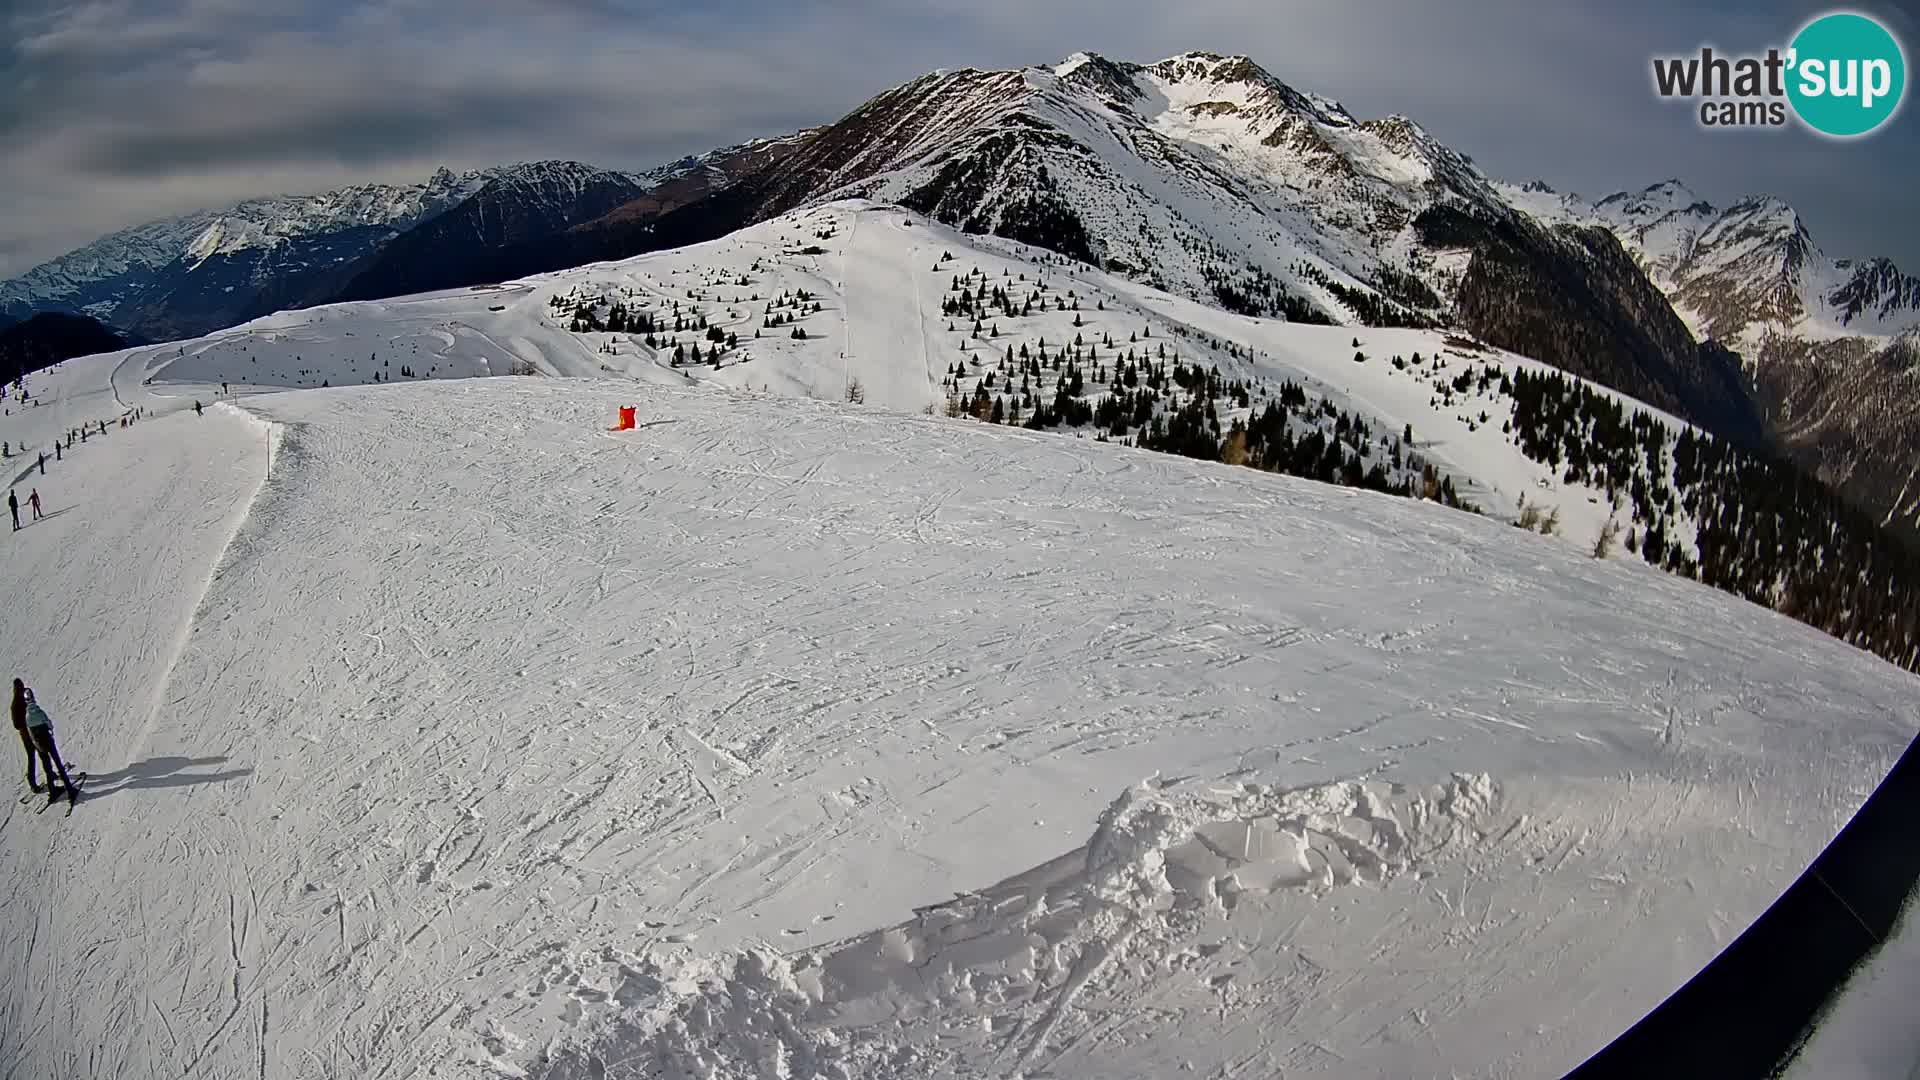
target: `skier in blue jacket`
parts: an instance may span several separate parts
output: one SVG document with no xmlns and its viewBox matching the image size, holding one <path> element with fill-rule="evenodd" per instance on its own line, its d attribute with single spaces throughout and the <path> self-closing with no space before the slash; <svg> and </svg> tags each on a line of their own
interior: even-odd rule
<svg viewBox="0 0 1920 1080">
<path fill-rule="evenodd" d="M 23 680 L 16 678 L 14 684 L 13 712 L 17 723 L 22 721 L 48 780 L 47 792 L 50 805 L 58 800 L 59 792 L 53 786 L 53 778 L 57 770 L 70 805 L 77 803 L 77 793 L 57 748 L 50 719 L 34 698 L 33 692 L 25 686 Z M 30 784 L 33 779 L 30 760 Z"/>
</svg>

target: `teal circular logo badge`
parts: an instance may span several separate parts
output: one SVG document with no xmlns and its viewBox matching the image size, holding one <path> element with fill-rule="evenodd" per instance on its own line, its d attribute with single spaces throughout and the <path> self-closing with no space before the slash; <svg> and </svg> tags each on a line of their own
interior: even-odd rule
<svg viewBox="0 0 1920 1080">
<path fill-rule="evenodd" d="M 1899 43 L 1887 29 L 1871 17 L 1845 12 L 1825 15 L 1806 25 L 1790 44 L 1788 98 L 1800 119 L 1816 131 L 1832 137 L 1849 138 L 1868 134 L 1886 123 L 1897 112 L 1905 91 L 1905 59 Z"/>
</svg>

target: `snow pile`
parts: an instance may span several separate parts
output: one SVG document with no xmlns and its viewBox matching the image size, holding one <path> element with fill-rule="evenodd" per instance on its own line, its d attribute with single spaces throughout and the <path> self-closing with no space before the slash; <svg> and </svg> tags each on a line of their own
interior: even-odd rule
<svg viewBox="0 0 1920 1080">
<path fill-rule="evenodd" d="M 1285 790 L 1251 782 L 1207 785 L 1150 782 L 1128 790 L 1105 811 L 1087 845 L 1006 881 L 917 912 L 915 919 L 822 949 L 784 955 L 764 946 L 721 958 L 678 952 L 657 958 L 607 954 L 599 982 L 583 982 L 592 1000 L 612 1006 L 611 1014 L 533 1071 L 547 1080 L 686 1076 L 771 1080 L 795 1076 L 903 1080 L 952 1071 L 964 1060 L 988 1058 L 1016 1073 L 1044 1064 L 1057 1044 L 1077 1043 L 1095 1021 L 1073 1009 L 1077 998 L 1139 996 L 1164 980 L 1201 981 L 1230 1007 L 1232 974 L 1204 978 L 1200 961 L 1214 955 L 1235 911 L 1288 889 L 1320 899 L 1342 885 L 1377 886 L 1485 836 L 1500 807 L 1491 778 L 1473 774 L 1417 792 L 1382 782 L 1348 782 Z"/>
</svg>

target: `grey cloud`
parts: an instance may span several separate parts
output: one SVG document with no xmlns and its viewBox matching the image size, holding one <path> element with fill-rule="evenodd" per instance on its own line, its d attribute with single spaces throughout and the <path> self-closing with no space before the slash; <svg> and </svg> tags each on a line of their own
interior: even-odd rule
<svg viewBox="0 0 1920 1080">
<path fill-rule="evenodd" d="M 285 122 L 211 123 L 161 131 L 149 129 L 121 130 L 78 146 L 68 162 L 89 174 L 125 178 L 249 167 L 263 161 L 302 163 L 331 161 L 363 165 L 379 164 L 430 140 L 447 138 L 450 128 L 475 121 L 472 112 L 485 111 L 487 124 L 536 124 L 546 118 L 543 104 L 509 95 L 470 92 L 438 109 L 416 107 L 393 109 L 363 101 L 289 117 Z"/>
</svg>

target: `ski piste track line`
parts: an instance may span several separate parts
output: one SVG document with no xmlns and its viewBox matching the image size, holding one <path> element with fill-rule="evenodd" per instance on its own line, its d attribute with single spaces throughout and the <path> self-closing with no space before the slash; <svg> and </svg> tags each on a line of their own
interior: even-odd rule
<svg viewBox="0 0 1920 1080">
<path fill-rule="evenodd" d="M 260 427 L 264 446 L 258 479 L 245 499 L 238 501 L 223 522 L 225 534 L 187 617 L 181 620 L 169 645 L 162 675 L 156 682 L 147 707 L 147 715 L 136 739 L 127 749 L 129 760 L 146 746 L 166 700 L 178 664 L 234 542 L 247 521 L 272 475 L 277 462 L 279 442 L 283 434 L 282 425 L 264 419 L 232 403 L 216 402 L 213 409 L 230 413 L 240 422 Z"/>
<path fill-rule="evenodd" d="M 143 351 L 135 350 L 122 360 L 109 372 L 108 383 L 110 391 L 123 412 L 128 412 L 133 408 L 120 396 L 118 380 L 121 372 L 126 365 L 137 360 L 145 361 L 147 357 Z M 7 488 L 16 487 L 30 478 L 38 468 L 38 461 L 28 460 L 27 464 L 7 481 Z M 25 460 L 25 448 L 23 444 L 23 456 Z M 152 395 L 158 397 L 168 395 Z"/>
<path fill-rule="evenodd" d="M 215 402 L 216 415 L 230 414 L 240 422 L 258 426 L 264 442 L 258 477 L 252 489 L 244 499 L 236 500 L 223 523 L 225 534 L 188 615 L 181 620 L 170 643 L 162 675 L 156 680 L 144 724 L 127 750 L 129 762 L 135 760 L 149 742 L 169 695 L 173 680 L 190 639 L 237 538 L 251 516 L 275 469 L 284 426 L 253 414 L 232 403 Z M 238 973 L 234 975 L 234 1009 L 213 1029 L 197 1052 L 191 1055 L 184 1075 L 193 1076 L 211 1049 L 221 1041 L 243 1009 Z M 119 841 L 131 819 L 120 816 L 105 836 L 110 844 Z M 267 1020 L 264 1001 L 260 1002 L 260 1032 L 264 1056 Z M 226 853 L 225 868 L 230 876 L 234 865 L 232 853 Z M 231 931 L 233 892 L 229 890 L 229 918 Z M 151 997 L 146 1006 L 154 1007 Z M 236 943 L 236 967 L 239 966 Z"/>
<path fill-rule="evenodd" d="M 917 272 L 910 265 L 909 278 L 913 289 L 915 309 L 920 332 L 920 348 L 929 394 L 936 402 L 942 396 L 938 390 L 932 371 L 929 344 L 929 333 L 927 329 L 927 312 L 923 303 L 923 296 Z M 919 254 L 919 249 L 915 248 L 914 253 Z"/>
<path fill-rule="evenodd" d="M 121 373 L 127 365 L 137 359 L 145 360 L 144 350 L 131 353 L 111 370 L 108 377 L 109 388 L 118 404 L 124 409 L 130 408 L 121 396 L 119 390 L 119 378 Z"/>
<path fill-rule="evenodd" d="M 211 539 L 200 558 L 179 568 L 180 590 L 150 634 L 156 646 L 146 693 L 146 716 L 139 716 L 140 692 L 134 687 L 125 699 L 126 736 L 111 750 L 129 764 L 139 762 L 159 731 L 177 674 L 190 654 L 190 643 L 244 527 L 251 518 L 275 470 L 283 427 L 237 406 L 216 401 L 211 418 L 193 423 L 249 425 L 246 429 L 228 428 L 239 452 L 228 466 L 238 481 L 212 504 L 216 514 L 198 535 Z M 144 819 L 111 805 L 102 807 L 109 819 L 92 824 L 92 852 L 125 852 Z M 124 1023 L 130 1015 L 158 1007 L 151 996 L 134 995 L 117 1001 L 114 1024 Z M 249 851 L 227 851 L 216 866 L 229 878 L 243 874 Z M 21 1053 L 33 1055 L 33 1047 L 45 1034 L 46 1018 L 37 1029 L 13 1033 L 22 1036 Z M 50 873 L 53 858 L 69 841 L 56 839 L 49 842 L 40 871 Z M 54 1075 L 115 1075 L 96 1071 L 100 1062 L 81 1071 L 78 1058 L 69 1057 L 69 1070 Z M 189 464 L 197 454 L 195 441 L 178 447 L 178 457 Z M 12 1078 L 23 1059 L 0 1064 L 0 1077 Z M 212 1046 L 229 1027 L 224 1022 L 207 1043 Z M 256 432 L 263 440 L 257 452 L 250 437 Z M 51 960 L 56 972 L 72 961 Z M 191 576 L 197 568 L 202 576 L 196 589 Z M 35 918 L 32 933 L 42 930 L 42 919 Z M 196 1055 L 186 1075 L 192 1075 L 200 1056 Z M 109 373 L 116 373 L 134 358 L 130 357 Z M 168 467 L 181 468 L 179 459 Z"/>
<path fill-rule="evenodd" d="M 831 400 L 843 400 L 848 396 L 852 382 L 851 366 L 853 357 L 854 343 L 852 314 L 848 300 L 849 296 L 847 266 L 847 254 L 854 246 L 859 220 L 859 213 L 847 214 L 847 242 L 840 248 L 838 264 L 840 297 L 843 327 L 842 373 L 841 386 Z"/>
</svg>

